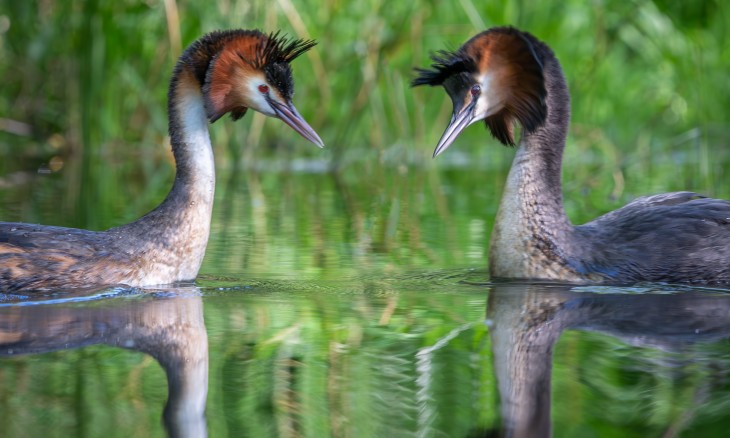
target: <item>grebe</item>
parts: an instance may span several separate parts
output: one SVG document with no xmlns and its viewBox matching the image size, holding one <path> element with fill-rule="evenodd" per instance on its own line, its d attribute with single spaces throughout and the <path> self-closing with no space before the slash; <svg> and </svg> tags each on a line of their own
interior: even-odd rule
<svg viewBox="0 0 730 438">
<path fill-rule="evenodd" d="M 561 184 L 561 167 L 570 114 L 570 98 L 561 66 L 549 47 L 530 34 L 510 27 L 496 27 L 478 34 L 454 52 L 441 51 L 431 56 L 434 62 L 429 69 L 419 69 L 411 85 L 442 85 L 453 101 L 453 115 L 434 152 L 434 157 L 445 151 L 468 125 L 484 120 L 492 135 L 504 145 L 515 146 L 513 123 L 521 124 L 522 134 L 506 184 L 490 240 L 489 266 L 492 278 L 553 280 L 586 283 L 630 283 L 644 281 L 652 282 L 730 284 L 730 202 L 706 197 L 690 192 L 677 192 L 639 198 L 625 206 L 583 225 L 573 226 L 564 212 Z"/>
<path fill-rule="evenodd" d="M 67 289 L 118 284 L 139 287 L 194 280 L 202 263 L 209 235 L 215 183 L 214 159 L 207 126 L 229 112 L 234 120 L 241 119 L 249 108 L 268 116 L 281 119 L 305 138 L 320 147 L 324 145 L 317 134 L 298 113 L 292 103 L 293 81 L 290 62 L 317 44 L 311 40 L 288 39 L 277 32 L 267 35 L 257 30 L 228 30 L 209 33 L 190 45 L 180 57 L 174 69 L 168 93 L 169 134 L 176 165 L 176 175 L 171 191 L 158 207 L 135 222 L 101 232 L 21 223 L 0 223 L 0 293 L 27 290 Z"/>
</svg>

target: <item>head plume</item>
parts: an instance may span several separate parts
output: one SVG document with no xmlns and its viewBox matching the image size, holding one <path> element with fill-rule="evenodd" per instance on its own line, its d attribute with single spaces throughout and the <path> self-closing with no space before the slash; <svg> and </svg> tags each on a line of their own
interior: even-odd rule
<svg viewBox="0 0 730 438">
<path fill-rule="evenodd" d="M 411 82 L 412 87 L 424 85 L 435 86 L 442 85 L 445 80 L 451 76 L 463 73 L 467 73 L 472 74 L 476 73 L 476 65 L 475 60 L 465 53 L 462 49 L 453 52 L 444 50 L 439 51 L 431 55 L 432 63 L 429 69 L 416 68 L 415 71 L 419 74 Z"/>
<path fill-rule="evenodd" d="M 317 44 L 314 40 L 293 39 L 282 35 L 279 31 L 265 34 L 257 30 L 227 30 L 210 32 L 191 45 L 182 56 L 181 61 L 192 66 L 206 97 L 206 108 L 209 119 L 213 122 L 229 111 L 235 120 L 245 115 L 247 107 L 241 105 L 239 97 L 234 92 L 246 79 L 258 74 L 263 75 L 266 79 L 284 99 L 291 99 L 294 91 L 294 84 L 290 62 Z"/>
<path fill-rule="evenodd" d="M 481 85 L 487 99 L 487 104 L 492 106 L 486 114 L 484 120 L 492 135 L 505 145 L 515 145 L 513 124 L 516 120 L 527 134 L 533 132 L 543 124 L 547 116 L 546 98 L 547 94 L 541 53 L 551 50 L 530 34 L 511 27 L 498 27 L 479 33 L 455 51 L 441 51 L 432 55 L 433 64 L 427 69 L 416 69 L 417 75 L 411 86 L 427 85 L 434 86 L 440 85 L 456 75 L 469 78 L 472 83 L 464 83 L 465 88 L 476 84 Z M 482 83 L 485 78 L 489 78 L 488 83 Z M 455 108 L 460 105 L 455 100 Z M 454 91 L 447 88 L 450 94 Z M 458 96 L 466 95 L 460 92 Z"/>
<path fill-rule="evenodd" d="M 290 62 L 316 45 L 316 41 L 287 38 L 278 32 L 265 34 L 257 30 L 223 30 L 209 33 L 191 44 L 180 57 L 171 81 L 169 105 L 171 115 L 178 111 L 181 103 L 186 108 L 201 97 L 208 120 L 212 123 L 229 112 L 234 120 L 240 119 L 250 108 L 266 116 L 280 119 L 305 138 L 323 148 L 323 142 L 296 109 L 292 101 L 294 85 Z"/>
</svg>

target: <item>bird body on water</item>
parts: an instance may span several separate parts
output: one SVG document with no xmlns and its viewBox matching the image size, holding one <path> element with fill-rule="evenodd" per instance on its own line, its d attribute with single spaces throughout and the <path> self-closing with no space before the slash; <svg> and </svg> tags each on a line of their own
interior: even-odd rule
<svg viewBox="0 0 730 438">
<path fill-rule="evenodd" d="M 522 136 L 507 180 L 490 241 L 489 267 L 493 278 L 551 280 L 587 283 L 673 282 L 730 285 L 730 202 L 706 197 L 690 192 L 674 192 L 640 198 L 587 224 L 574 226 L 564 211 L 561 183 L 562 158 L 570 119 L 570 96 L 560 64 L 550 48 L 530 34 L 510 27 L 499 27 L 487 30 L 475 36 L 454 52 L 441 51 L 433 55 L 434 62 L 429 69 L 419 69 L 413 85 L 443 86 L 452 99 L 454 108 L 452 119 L 435 149 L 434 156 L 443 152 L 468 125 L 483 120 L 493 136 L 503 144 L 514 146 L 514 122 L 522 125 Z"/>
<path fill-rule="evenodd" d="M 169 129 L 172 148 L 176 163 L 176 176 L 170 193 L 156 209 L 134 222 L 104 231 L 94 231 L 21 223 L 0 223 L 0 293 L 28 290 L 44 290 L 95 287 L 105 285 L 151 286 L 194 280 L 202 263 L 209 235 L 215 185 L 215 172 L 213 154 L 207 126 L 229 112 L 234 120 L 241 118 L 248 108 L 282 120 L 307 139 L 322 148 L 322 140 L 298 113 L 292 103 L 293 81 L 289 62 L 316 45 L 315 41 L 291 40 L 276 33 L 267 35 L 255 30 L 230 30 L 209 33 L 191 44 L 181 56 L 173 72 L 168 95 Z"/>
</svg>

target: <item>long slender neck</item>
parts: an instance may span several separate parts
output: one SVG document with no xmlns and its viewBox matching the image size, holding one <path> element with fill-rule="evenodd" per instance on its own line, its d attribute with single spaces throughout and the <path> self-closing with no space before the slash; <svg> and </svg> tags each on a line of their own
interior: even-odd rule
<svg viewBox="0 0 730 438">
<path fill-rule="evenodd" d="M 120 241 L 134 246 L 134 252 L 144 257 L 146 268 L 138 273 L 140 284 L 162 284 L 195 279 L 203 260 L 209 236 L 215 186 L 215 174 L 214 161 L 200 81 L 190 65 L 181 60 L 175 68 L 168 95 L 169 130 L 173 154 L 176 162 L 176 174 L 172 189 L 162 203 L 154 210 L 138 220 L 109 232 L 121 233 Z"/>
<path fill-rule="evenodd" d="M 215 181 L 215 172 L 214 159 L 208 129 L 208 125 L 201 87 L 191 68 L 184 67 L 176 69 L 169 93 L 169 130 L 172 149 L 176 164 L 176 176 L 172 190 L 160 208 L 164 208 L 168 203 L 178 213 L 194 211 L 206 218 L 209 224 L 214 195 Z"/>
<path fill-rule="evenodd" d="M 548 48 L 536 47 L 542 58 L 547 92 L 546 101 L 548 111 L 545 123 L 533 132 L 523 135 L 508 177 L 492 235 L 490 249 L 490 269 L 492 277 L 513 278 L 569 279 L 573 275 L 566 270 L 564 259 L 569 248 L 573 228 L 564 211 L 561 182 L 562 157 L 570 118 L 570 102 L 568 90 L 560 65 Z"/>
</svg>

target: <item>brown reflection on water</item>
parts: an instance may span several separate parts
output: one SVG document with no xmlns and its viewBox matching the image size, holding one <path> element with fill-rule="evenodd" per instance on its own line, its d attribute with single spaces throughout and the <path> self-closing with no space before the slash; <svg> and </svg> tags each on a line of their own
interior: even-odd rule
<svg viewBox="0 0 730 438">
<path fill-rule="evenodd" d="M 208 386 L 208 341 L 203 316 L 202 299 L 193 287 L 168 291 L 164 297 L 117 300 L 104 300 L 98 303 L 81 307 L 72 303 L 65 304 L 12 306 L 0 308 L 0 358 L 21 355 L 37 354 L 101 344 L 142 352 L 154 357 L 165 371 L 168 383 L 168 399 L 162 417 L 170 437 L 198 437 L 206 435 L 205 409 Z"/>
<path fill-rule="evenodd" d="M 632 294 L 613 292 L 609 289 L 598 289 L 601 293 L 590 292 L 590 288 L 576 288 L 558 285 L 536 285 L 506 283 L 494 285 L 489 295 L 487 306 L 487 319 L 491 326 L 492 350 L 501 403 L 502 435 L 508 437 L 551 437 L 551 376 L 554 345 L 564 330 L 573 329 L 601 332 L 618 338 L 631 345 L 679 352 L 692 344 L 716 341 L 730 337 L 730 296 L 726 293 L 710 293 L 694 290 L 665 293 Z M 667 430 L 665 436 L 675 436 L 679 431 Z"/>
</svg>

